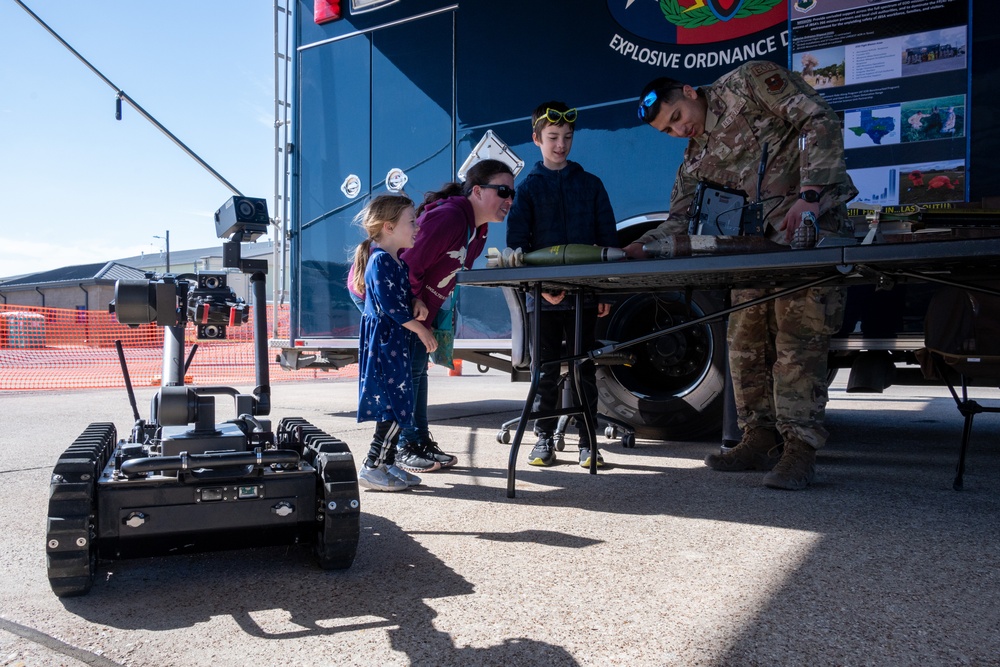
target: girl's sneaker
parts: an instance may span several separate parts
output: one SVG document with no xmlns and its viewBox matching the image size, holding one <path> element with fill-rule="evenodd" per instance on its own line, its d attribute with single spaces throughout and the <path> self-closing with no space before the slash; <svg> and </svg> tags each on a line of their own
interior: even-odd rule
<svg viewBox="0 0 1000 667">
<path fill-rule="evenodd" d="M 387 472 L 401 480 L 408 486 L 416 486 L 421 484 L 421 478 L 402 469 L 393 464 L 386 464 L 385 467 Z"/>
<path fill-rule="evenodd" d="M 423 456 L 439 463 L 441 468 L 448 468 L 457 464 L 458 459 L 454 456 L 443 452 L 438 445 L 439 444 L 431 439 L 423 443 Z"/>
<path fill-rule="evenodd" d="M 409 485 L 401 479 L 390 472 L 385 464 L 383 464 L 376 468 L 370 467 L 364 463 L 358 476 L 358 481 L 360 486 L 373 490 L 388 491 L 398 491 L 405 490 Z"/>
<path fill-rule="evenodd" d="M 424 473 L 438 470 L 442 467 L 440 462 L 429 457 L 420 449 L 415 445 L 405 444 L 401 444 L 397 450 L 395 458 L 395 463 L 398 467 L 411 472 Z"/>
</svg>

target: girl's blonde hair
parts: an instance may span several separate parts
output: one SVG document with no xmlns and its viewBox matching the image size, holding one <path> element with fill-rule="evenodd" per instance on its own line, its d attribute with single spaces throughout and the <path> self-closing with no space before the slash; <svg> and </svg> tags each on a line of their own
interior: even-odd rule
<svg viewBox="0 0 1000 667">
<path fill-rule="evenodd" d="M 374 198 L 354 217 L 354 222 L 363 228 L 367 236 L 355 250 L 353 265 L 352 287 L 358 294 L 365 295 L 365 272 L 368 260 L 370 256 L 372 241 L 377 242 L 382 233 L 385 224 L 396 222 L 406 209 L 414 206 L 412 200 L 404 195 L 383 194 Z"/>
</svg>

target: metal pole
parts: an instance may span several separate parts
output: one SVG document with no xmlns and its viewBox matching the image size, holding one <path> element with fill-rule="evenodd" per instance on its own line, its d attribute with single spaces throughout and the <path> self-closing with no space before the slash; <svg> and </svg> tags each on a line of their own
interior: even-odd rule
<svg viewBox="0 0 1000 667">
<path fill-rule="evenodd" d="M 169 230 L 167 230 L 165 236 L 154 235 L 153 238 L 161 239 L 165 240 L 165 250 L 166 262 L 165 273 L 170 273 L 170 253 L 169 234 Z"/>
<path fill-rule="evenodd" d="M 253 392 L 257 400 L 255 416 L 266 415 L 270 414 L 270 387 L 268 357 L 266 293 L 266 277 L 264 273 L 257 271 L 250 276 L 253 298 L 253 315 L 255 359 L 255 372 L 257 385 Z"/>
<path fill-rule="evenodd" d="M 161 374 L 161 386 L 184 386 L 184 335 L 185 327 L 181 325 L 164 327 L 164 350 Z"/>
</svg>

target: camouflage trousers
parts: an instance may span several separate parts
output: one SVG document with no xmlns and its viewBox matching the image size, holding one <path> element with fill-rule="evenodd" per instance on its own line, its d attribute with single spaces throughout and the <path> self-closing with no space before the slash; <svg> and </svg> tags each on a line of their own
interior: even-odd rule
<svg viewBox="0 0 1000 667">
<path fill-rule="evenodd" d="M 823 425 L 828 397 L 827 388 L 828 353 L 830 336 L 839 330 L 843 319 L 845 292 L 840 288 L 818 287 L 739 310 L 730 315 L 728 327 L 729 357 L 739 425 L 743 432 L 759 427 L 778 430 L 784 440 L 797 440 L 818 449 L 825 444 L 828 434 Z M 741 289 L 731 291 L 734 306 L 778 291 L 771 289 Z"/>
</svg>

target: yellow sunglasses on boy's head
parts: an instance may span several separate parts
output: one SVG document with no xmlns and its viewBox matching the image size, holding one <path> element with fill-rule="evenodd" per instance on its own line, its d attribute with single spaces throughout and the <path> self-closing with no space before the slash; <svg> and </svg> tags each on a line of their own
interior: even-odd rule
<svg viewBox="0 0 1000 667">
<path fill-rule="evenodd" d="M 549 123 L 556 124 L 561 122 L 574 123 L 578 115 L 578 110 L 575 108 L 569 109 L 565 111 L 561 111 L 551 108 L 547 108 L 544 114 L 535 121 L 536 124 L 539 120 L 546 119 Z"/>
</svg>

